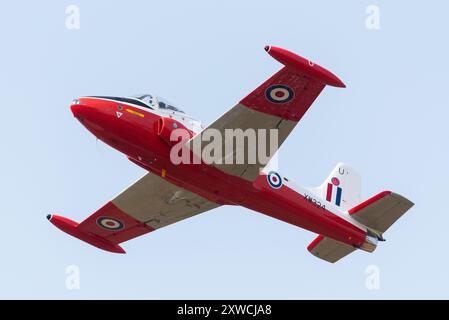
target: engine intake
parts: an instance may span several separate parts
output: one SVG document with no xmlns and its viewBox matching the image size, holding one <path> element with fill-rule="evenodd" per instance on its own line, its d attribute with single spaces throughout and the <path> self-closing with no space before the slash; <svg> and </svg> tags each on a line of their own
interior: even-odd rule
<svg viewBox="0 0 449 320">
<path fill-rule="evenodd" d="M 165 142 L 170 145 L 174 145 L 183 140 L 191 139 L 192 135 L 191 131 L 186 128 L 183 124 L 176 120 L 169 118 L 161 117 L 158 121 L 155 130 L 157 135 Z M 172 132 L 178 129 L 183 129 L 176 135 L 177 139 L 172 141 Z"/>
</svg>

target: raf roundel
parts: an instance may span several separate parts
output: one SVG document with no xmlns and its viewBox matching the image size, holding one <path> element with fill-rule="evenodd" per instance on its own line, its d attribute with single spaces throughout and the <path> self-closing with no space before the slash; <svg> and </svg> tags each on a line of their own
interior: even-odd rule
<svg viewBox="0 0 449 320">
<path fill-rule="evenodd" d="M 113 218 L 107 217 L 99 217 L 97 220 L 97 224 L 101 227 L 110 230 L 115 231 L 123 229 L 124 225 L 121 221 Z"/>
<path fill-rule="evenodd" d="M 331 180 L 332 184 L 336 186 L 339 186 L 340 185 L 340 181 L 337 177 L 333 177 Z"/>
<path fill-rule="evenodd" d="M 268 183 L 272 188 L 277 189 L 281 188 L 282 184 L 283 184 L 282 179 L 282 177 L 276 172 L 272 171 L 268 173 L 267 178 Z"/>
<path fill-rule="evenodd" d="M 265 94 L 266 99 L 273 103 L 281 104 L 282 103 L 286 103 L 290 101 L 294 98 L 294 93 L 293 89 L 285 85 L 272 85 L 266 89 Z"/>
</svg>

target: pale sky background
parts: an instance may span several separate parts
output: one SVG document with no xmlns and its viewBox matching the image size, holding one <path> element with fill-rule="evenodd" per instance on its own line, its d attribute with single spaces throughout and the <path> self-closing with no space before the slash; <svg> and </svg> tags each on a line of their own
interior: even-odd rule
<svg viewBox="0 0 449 320">
<path fill-rule="evenodd" d="M 1 218 L 0 298 L 59 298 L 63 299 L 98 298 L 206 298 L 287 298 L 353 298 L 357 299 L 406 298 L 449 298 L 449 253 L 446 246 L 449 220 L 449 211 L 446 207 L 449 181 L 448 72 L 449 62 L 447 1 L 287 1 L 259 1 L 9 1 L 2 4 L 0 23 L 0 94 L 3 120 L 0 129 L 2 139 L 1 176 Z M 350 164 L 362 174 L 364 199 L 389 188 L 413 200 L 417 204 L 385 234 L 387 240 L 372 254 L 357 252 L 334 265 L 315 258 L 305 248 L 317 235 L 244 208 L 222 207 L 125 243 L 126 256 L 103 252 L 61 232 L 45 219 L 47 213 L 56 213 L 81 221 L 145 173 L 118 153 L 95 139 L 70 113 L 69 104 L 73 98 L 85 95 L 125 95 L 146 92 L 159 94 L 206 123 L 211 122 L 280 68 L 280 64 L 262 50 L 266 44 L 281 46 L 323 65 L 339 76 L 347 85 L 346 89 L 327 87 L 281 148 L 280 171 L 305 186 L 319 185 L 339 160 Z M 65 8 L 71 4 L 79 5 L 81 30 L 67 30 Z M 380 30 L 368 30 L 365 25 L 366 7 L 372 4 L 380 7 Z M 80 290 L 66 289 L 66 267 L 74 264 L 80 269 Z M 365 283 L 370 264 L 380 269 L 380 290 L 368 290 Z"/>
</svg>

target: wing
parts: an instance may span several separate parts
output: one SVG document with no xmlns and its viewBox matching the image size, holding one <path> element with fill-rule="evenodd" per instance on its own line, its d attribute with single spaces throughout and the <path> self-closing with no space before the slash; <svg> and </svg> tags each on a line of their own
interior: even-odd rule
<svg viewBox="0 0 449 320">
<path fill-rule="evenodd" d="M 326 261 L 333 263 L 337 262 L 337 261 L 356 250 L 356 248 L 346 244 L 330 238 L 326 237 L 322 235 L 320 235 L 308 246 L 307 250 L 317 257 Z"/>
<path fill-rule="evenodd" d="M 326 85 L 344 87 L 343 83 L 334 75 L 320 66 L 281 48 L 273 47 L 266 47 L 266 52 L 285 65 L 282 69 L 257 88 L 226 113 L 190 140 L 189 145 L 195 155 L 204 159 L 204 151 L 212 128 L 221 134 L 221 152 L 213 153 L 213 159 L 207 161 L 225 173 L 243 178 L 252 181 L 258 176 L 260 169 L 264 167 L 300 120 L 311 105 Z M 233 141 L 232 146 L 226 147 L 226 130 L 237 130 L 247 133 L 247 145 Z M 277 146 L 270 143 L 270 139 L 265 138 L 270 136 L 270 131 L 277 135 Z M 263 154 L 263 158 L 256 156 L 255 160 L 249 155 L 249 151 L 256 155 Z M 246 129 L 254 129 L 256 134 L 252 135 Z M 260 128 L 265 132 L 265 136 L 258 134 Z M 242 158 L 242 153 L 245 161 L 236 161 Z M 247 147 L 251 145 L 251 150 Z"/>
<path fill-rule="evenodd" d="M 217 207 L 219 204 L 211 202 L 189 191 L 182 189 L 151 173 L 148 173 L 112 200 L 107 203 L 84 221 L 79 224 L 66 218 L 55 215 L 49 215 L 48 219 L 60 229 L 78 238 L 104 250 L 119 253 L 125 252 L 118 244 L 144 234 Z"/>
</svg>

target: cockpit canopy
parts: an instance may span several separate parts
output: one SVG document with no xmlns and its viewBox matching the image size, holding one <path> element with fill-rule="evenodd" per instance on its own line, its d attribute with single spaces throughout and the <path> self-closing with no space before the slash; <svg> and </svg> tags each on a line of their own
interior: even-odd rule
<svg viewBox="0 0 449 320">
<path fill-rule="evenodd" d="M 152 108 L 155 109 L 159 108 L 160 109 L 164 109 L 168 111 L 173 111 L 183 113 L 185 112 L 181 110 L 166 100 L 160 97 L 155 96 L 148 94 L 139 94 L 141 95 L 137 95 L 131 96 L 134 98 L 139 100 L 143 102 Z"/>
</svg>

